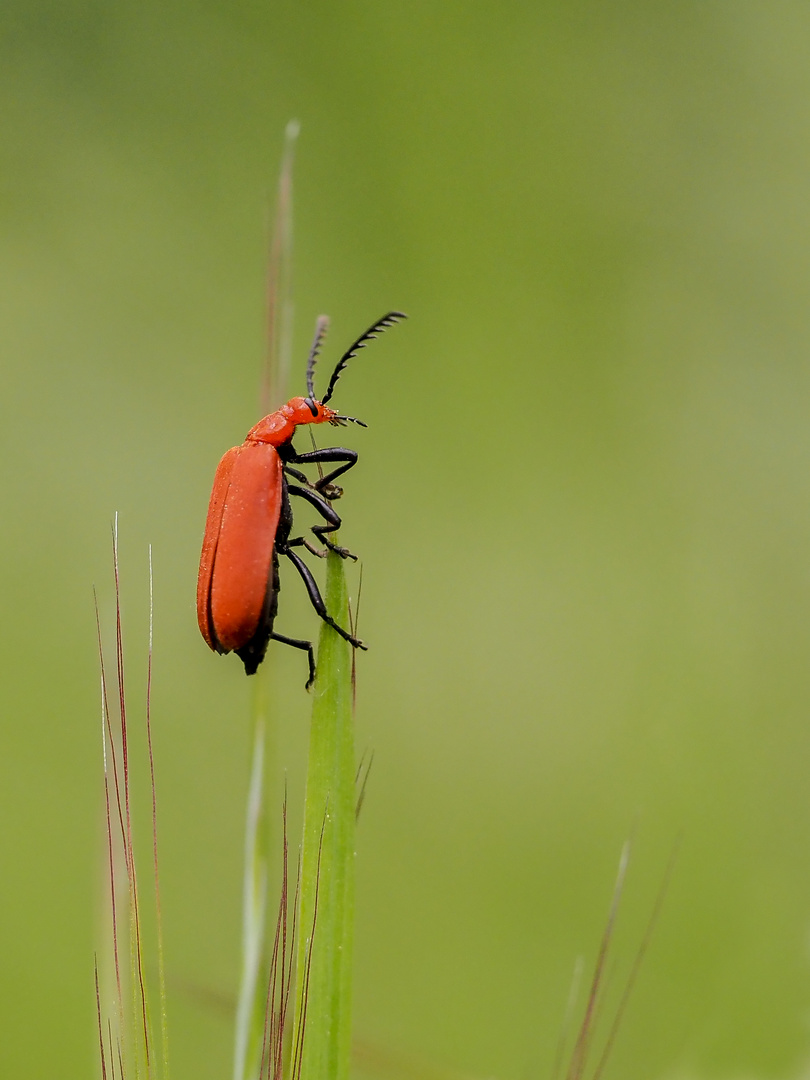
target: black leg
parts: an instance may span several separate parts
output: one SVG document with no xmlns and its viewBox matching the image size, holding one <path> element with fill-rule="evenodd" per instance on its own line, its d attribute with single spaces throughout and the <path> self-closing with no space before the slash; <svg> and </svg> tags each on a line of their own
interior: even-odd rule
<svg viewBox="0 0 810 1080">
<path fill-rule="evenodd" d="M 341 518 L 336 512 L 324 496 L 313 490 L 305 488 L 300 488 L 295 485 L 288 485 L 288 494 L 303 498 L 315 507 L 328 524 L 315 526 L 311 530 L 326 547 L 340 555 L 344 559 L 349 558 L 356 561 L 357 557 L 348 550 L 333 543 L 325 534 L 337 531 L 341 524 Z M 325 553 L 314 549 L 304 538 L 297 538 L 293 541 L 288 541 L 288 546 L 304 546 L 312 553 L 322 558 Z"/>
<path fill-rule="evenodd" d="M 292 540 L 288 540 L 287 547 L 303 547 L 313 555 L 319 558 L 325 558 L 328 554 L 328 549 L 319 549 L 312 544 L 304 537 L 298 537 Z"/>
<path fill-rule="evenodd" d="M 309 676 L 305 687 L 308 691 L 314 682 L 316 671 L 314 649 L 312 642 L 304 640 L 290 638 L 272 631 L 269 636 L 271 640 L 275 640 L 301 650 L 307 652 L 309 665 Z"/>
<path fill-rule="evenodd" d="M 309 485 L 309 479 L 305 473 L 295 469 L 285 463 L 283 467 L 285 473 L 292 476 L 301 483 Z"/>
<path fill-rule="evenodd" d="M 340 489 L 336 488 L 337 495 L 331 495 L 328 490 L 333 486 L 333 481 L 353 467 L 356 463 L 358 458 L 357 452 L 349 449 L 338 447 L 331 447 L 300 454 L 295 454 L 289 459 L 297 464 L 312 463 L 343 462 L 342 465 L 318 480 L 311 486 L 316 490 L 323 493 L 327 498 L 333 498 L 340 494 Z"/>
<path fill-rule="evenodd" d="M 367 646 L 337 624 L 328 614 L 317 584 L 310 570 L 300 557 L 293 551 L 286 547 L 278 552 L 287 556 L 297 569 L 303 580 L 313 607 L 321 618 L 346 640 L 356 648 L 366 650 Z"/>
</svg>

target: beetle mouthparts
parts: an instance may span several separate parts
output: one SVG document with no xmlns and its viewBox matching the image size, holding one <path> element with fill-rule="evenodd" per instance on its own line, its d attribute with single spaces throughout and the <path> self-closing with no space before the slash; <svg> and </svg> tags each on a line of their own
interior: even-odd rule
<svg viewBox="0 0 810 1080">
<path fill-rule="evenodd" d="M 350 422 L 366 428 L 369 426 L 360 419 L 352 417 L 339 415 L 336 415 L 330 418 L 330 423 L 336 426 L 345 426 L 346 422 Z"/>
</svg>

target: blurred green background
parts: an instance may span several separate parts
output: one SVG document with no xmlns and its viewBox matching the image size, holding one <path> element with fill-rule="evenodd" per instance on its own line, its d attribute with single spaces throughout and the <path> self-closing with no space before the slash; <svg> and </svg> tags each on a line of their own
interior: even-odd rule
<svg viewBox="0 0 810 1080">
<path fill-rule="evenodd" d="M 356 1030 L 366 1046 L 490 1078 L 549 1077 L 575 957 L 595 955 L 622 841 L 635 825 L 636 845 L 616 942 L 617 988 L 638 943 L 676 836 L 683 838 L 677 870 L 608 1074 L 615 1077 L 795 1076 L 808 1050 L 810 887 L 810 9 L 803 2 L 701 2 L 309 3 L 6 0 L 0 17 L 2 412 L 0 801 L 1 1075 L 91 1077 L 96 1067 L 92 981 L 102 852 L 98 684 L 91 585 L 96 582 L 106 623 L 113 617 L 108 524 L 119 510 L 132 715 L 143 696 L 148 542 L 154 545 L 156 607 L 154 707 L 174 1076 L 204 1080 L 231 1075 L 231 1002 L 237 985 L 242 815 L 248 767 L 250 685 L 236 659 L 212 657 L 196 630 L 193 593 L 207 500 L 217 458 L 254 424 L 264 338 L 266 227 L 287 119 L 303 123 L 296 166 L 294 392 L 298 392 L 315 315 L 333 316 L 324 367 L 371 321 L 394 306 L 412 316 L 352 364 L 335 401 L 371 426 L 345 434 L 362 459 L 345 484 L 343 541 L 364 556 L 358 746 L 377 752 L 359 835 Z M 278 646 L 268 665 L 276 696 L 278 754 L 298 784 L 309 709 L 302 656 Z M 311 637 L 317 621 L 288 573 L 278 629 Z"/>
</svg>

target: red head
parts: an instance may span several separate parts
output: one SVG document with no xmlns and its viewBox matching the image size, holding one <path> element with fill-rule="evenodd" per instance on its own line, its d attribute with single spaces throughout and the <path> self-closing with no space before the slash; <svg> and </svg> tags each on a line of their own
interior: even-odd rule
<svg viewBox="0 0 810 1080">
<path fill-rule="evenodd" d="M 334 425 L 350 420 L 362 424 L 362 422 L 350 417 L 340 417 L 336 411 L 325 406 L 320 402 L 301 397 L 294 397 L 277 411 L 265 417 L 251 429 L 246 438 L 248 442 L 268 443 L 277 447 L 289 441 L 299 425 L 316 424 L 327 422 Z"/>
</svg>

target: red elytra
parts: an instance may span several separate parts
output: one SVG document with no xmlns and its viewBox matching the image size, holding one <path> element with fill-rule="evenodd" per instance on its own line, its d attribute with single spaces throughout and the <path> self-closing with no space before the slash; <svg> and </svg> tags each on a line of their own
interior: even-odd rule
<svg viewBox="0 0 810 1080">
<path fill-rule="evenodd" d="M 356 648 L 366 649 L 365 645 L 336 623 L 328 613 L 311 570 L 294 549 L 303 548 L 322 558 L 330 549 L 344 558 L 356 558 L 348 550 L 337 545 L 327 535 L 338 530 L 342 521 L 331 503 L 343 493 L 334 481 L 356 464 L 357 452 L 339 446 L 298 454 L 291 444 L 296 430 L 300 425 L 328 423 L 337 426 L 350 422 L 365 426 L 360 419 L 341 415 L 326 405 L 347 362 L 382 331 L 405 317 L 402 312 L 390 312 L 371 326 L 338 361 L 322 400 L 315 400 L 313 383 L 316 359 L 329 321 L 319 318 L 307 365 L 307 398 L 297 396 L 253 426 L 242 445 L 232 448 L 223 456 L 216 471 L 203 540 L 197 591 L 198 624 L 210 649 L 222 654 L 235 651 L 242 660 L 247 674 L 254 674 L 263 659 L 270 640 L 276 640 L 307 652 L 309 661 L 308 688 L 316 676 L 313 643 L 281 635 L 274 630 L 279 590 L 279 556 L 286 556 L 300 573 L 316 613 Z M 325 522 L 310 529 L 325 549 L 317 549 L 304 536 L 291 537 L 293 522 L 290 496 L 302 498 L 316 509 Z M 337 467 L 313 483 L 295 464 L 336 463 Z"/>
</svg>

